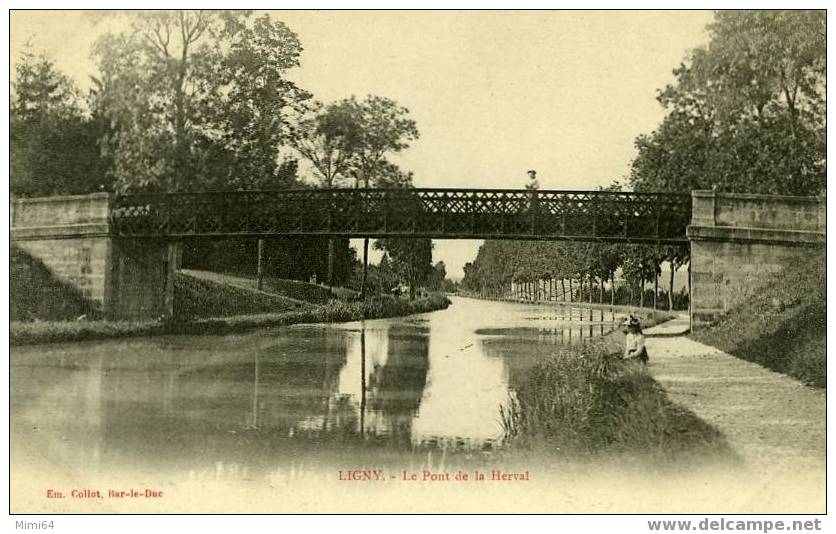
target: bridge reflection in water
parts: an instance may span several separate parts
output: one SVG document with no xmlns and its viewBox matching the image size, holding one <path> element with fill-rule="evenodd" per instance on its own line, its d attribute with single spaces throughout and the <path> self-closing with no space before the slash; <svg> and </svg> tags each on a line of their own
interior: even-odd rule
<svg viewBox="0 0 836 534">
<path fill-rule="evenodd" d="M 336 451 L 386 448 L 394 453 L 428 449 L 481 449 L 493 447 L 502 434 L 497 411 L 531 366 L 550 354 L 557 344 L 574 343 L 607 332 L 619 315 L 595 309 L 592 322 L 587 311 L 578 319 L 579 309 L 562 312 L 560 307 L 457 299 L 450 309 L 420 316 L 329 326 L 299 326 L 235 336 L 180 336 L 15 348 L 12 354 L 12 402 L 13 452 L 48 458 L 56 464 L 94 472 L 118 472 L 127 468 L 204 470 L 218 462 L 259 469 L 293 459 L 331 456 Z"/>
</svg>

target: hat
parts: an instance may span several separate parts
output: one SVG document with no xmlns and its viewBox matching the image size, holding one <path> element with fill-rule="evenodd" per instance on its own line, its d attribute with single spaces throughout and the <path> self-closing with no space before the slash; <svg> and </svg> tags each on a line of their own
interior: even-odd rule
<svg viewBox="0 0 836 534">
<path fill-rule="evenodd" d="M 622 321 L 622 328 L 640 328 L 641 324 L 639 319 L 632 315 L 629 316 Z"/>
</svg>

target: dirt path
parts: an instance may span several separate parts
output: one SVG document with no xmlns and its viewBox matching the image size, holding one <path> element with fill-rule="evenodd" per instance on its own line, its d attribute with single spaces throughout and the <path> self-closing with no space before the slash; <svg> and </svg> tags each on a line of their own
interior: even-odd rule
<svg viewBox="0 0 836 534">
<path fill-rule="evenodd" d="M 780 480 L 791 478 L 812 492 L 811 497 L 817 498 L 820 490 L 822 508 L 824 503 L 824 491 L 826 432 L 826 401 L 825 392 L 804 385 L 796 380 L 679 335 L 688 318 L 676 320 L 647 330 L 652 375 L 664 386 L 672 400 L 688 408 L 704 420 L 714 425 L 724 433 L 733 449 L 741 456 L 747 474 L 772 487 Z M 786 488 L 792 497 L 792 489 Z"/>
</svg>

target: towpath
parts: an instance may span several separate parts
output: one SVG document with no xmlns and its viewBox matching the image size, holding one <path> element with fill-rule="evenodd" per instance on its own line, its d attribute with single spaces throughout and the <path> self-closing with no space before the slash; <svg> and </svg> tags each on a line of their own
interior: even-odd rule
<svg viewBox="0 0 836 534">
<path fill-rule="evenodd" d="M 685 316 L 645 330 L 653 377 L 664 386 L 672 400 L 684 406 L 723 432 L 732 448 L 742 458 L 747 475 L 762 481 L 765 488 L 790 480 L 804 484 L 804 494 L 816 501 L 820 495 L 823 508 L 826 449 L 826 391 L 811 388 L 792 378 L 727 354 L 713 347 L 696 342 L 685 336 L 689 320 Z M 788 498 L 800 497 L 793 492 L 794 483 L 784 487 Z"/>
</svg>

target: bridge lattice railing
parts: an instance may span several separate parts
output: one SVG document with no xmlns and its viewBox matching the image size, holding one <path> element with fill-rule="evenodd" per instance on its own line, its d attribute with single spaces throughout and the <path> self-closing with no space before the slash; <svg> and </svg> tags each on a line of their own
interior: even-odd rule
<svg viewBox="0 0 836 534">
<path fill-rule="evenodd" d="M 685 230 L 691 215 L 691 195 L 598 191 L 543 191 L 476 189 L 302 189 L 298 190 L 151 194 L 124 195 L 114 198 L 109 219 L 116 235 L 140 237 L 232 236 L 237 235 L 339 235 L 343 236 L 529 239 L 564 239 L 663 243 L 685 241 Z"/>
</svg>

